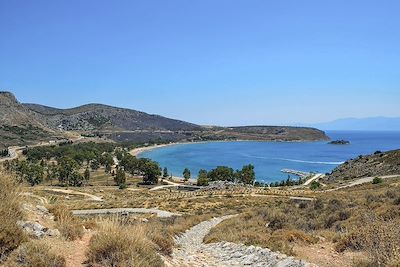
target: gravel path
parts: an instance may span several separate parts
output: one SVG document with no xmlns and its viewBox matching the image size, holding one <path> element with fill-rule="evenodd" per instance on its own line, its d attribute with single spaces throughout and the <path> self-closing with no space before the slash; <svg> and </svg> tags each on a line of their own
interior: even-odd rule
<svg viewBox="0 0 400 267">
<path fill-rule="evenodd" d="M 175 241 L 179 247 L 173 250 L 172 257 L 165 259 L 166 266 L 188 266 L 193 267 L 206 266 L 225 267 L 236 266 L 255 266 L 278 267 L 299 267 L 310 266 L 309 264 L 292 258 L 282 254 L 273 252 L 268 249 L 225 242 L 209 244 L 204 244 L 203 240 L 210 230 L 221 222 L 234 216 L 231 215 L 218 218 L 214 218 L 208 221 L 200 223 L 176 238 Z"/>
</svg>

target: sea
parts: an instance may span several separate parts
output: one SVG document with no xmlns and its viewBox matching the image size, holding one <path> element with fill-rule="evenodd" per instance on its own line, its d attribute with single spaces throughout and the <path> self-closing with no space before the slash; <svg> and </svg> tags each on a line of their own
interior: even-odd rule
<svg viewBox="0 0 400 267">
<path fill-rule="evenodd" d="M 328 173 L 347 160 L 363 155 L 371 154 L 377 151 L 386 151 L 400 149 L 400 132 L 344 131 L 325 131 L 332 140 L 346 140 L 351 142 L 347 145 L 336 145 L 328 144 L 328 141 L 306 142 L 269 142 L 247 141 L 207 142 L 203 143 L 181 144 L 159 148 L 143 152 L 138 156 L 149 158 L 158 162 L 162 168 L 166 167 L 173 176 L 182 176 L 183 169 L 188 167 L 195 179 L 200 169 L 209 170 L 218 166 L 228 166 L 234 169 L 241 169 L 243 165 L 254 164 L 257 181 L 267 183 L 279 181 L 287 178 L 288 174 L 282 172 L 283 168 L 307 172 Z M 292 175 L 293 180 L 297 177 Z"/>
</svg>

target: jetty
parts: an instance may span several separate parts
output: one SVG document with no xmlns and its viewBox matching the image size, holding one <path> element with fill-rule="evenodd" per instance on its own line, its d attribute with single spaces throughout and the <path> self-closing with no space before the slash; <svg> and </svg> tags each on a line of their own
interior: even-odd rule
<svg viewBox="0 0 400 267">
<path fill-rule="evenodd" d="M 281 172 L 291 174 L 298 176 L 302 178 L 305 178 L 310 176 L 314 174 L 310 172 L 306 172 L 290 169 L 282 169 Z"/>
</svg>

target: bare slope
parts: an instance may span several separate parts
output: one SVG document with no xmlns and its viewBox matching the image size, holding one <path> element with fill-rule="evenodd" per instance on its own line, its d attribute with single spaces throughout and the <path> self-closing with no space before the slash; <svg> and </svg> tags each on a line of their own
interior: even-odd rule
<svg viewBox="0 0 400 267">
<path fill-rule="evenodd" d="M 52 130 L 36 116 L 36 114 L 20 103 L 17 100 L 14 95 L 8 92 L 0 92 L 0 148 L 3 149 L 9 146 L 16 145 L 24 145 L 32 143 L 39 139 L 42 140 L 46 140 L 56 135 L 56 133 Z"/>
<path fill-rule="evenodd" d="M 366 156 L 359 156 L 358 158 L 347 161 L 343 164 L 334 169 L 331 174 L 325 178 L 332 182 L 334 181 L 349 180 L 364 177 L 381 176 L 392 175 L 396 175 L 400 174 L 400 150 L 394 150 L 388 152 L 382 153 L 376 152 L 375 154 Z"/>
</svg>

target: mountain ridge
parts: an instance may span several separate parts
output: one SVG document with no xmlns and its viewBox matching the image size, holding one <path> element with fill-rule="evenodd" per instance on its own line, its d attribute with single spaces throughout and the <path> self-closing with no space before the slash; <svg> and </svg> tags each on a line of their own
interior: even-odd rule
<svg viewBox="0 0 400 267">
<path fill-rule="evenodd" d="M 0 121 L 1 125 L 0 134 L 0 145 L 4 147 L 11 145 L 29 144 L 38 139 L 55 137 L 60 138 L 70 131 L 80 134 L 93 134 L 116 141 L 141 142 L 166 142 L 189 141 L 230 140 L 288 141 L 312 141 L 329 139 L 323 131 L 308 127 L 272 126 L 206 127 L 192 123 L 135 110 L 107 105 L 94 103 L 66 109 L 56 108 L 38 104 L 29 103 L 21 104 L 11 92 L 0 92 Z M 39 138 L 34 138 L 37 133 Z"/>
</svg>

